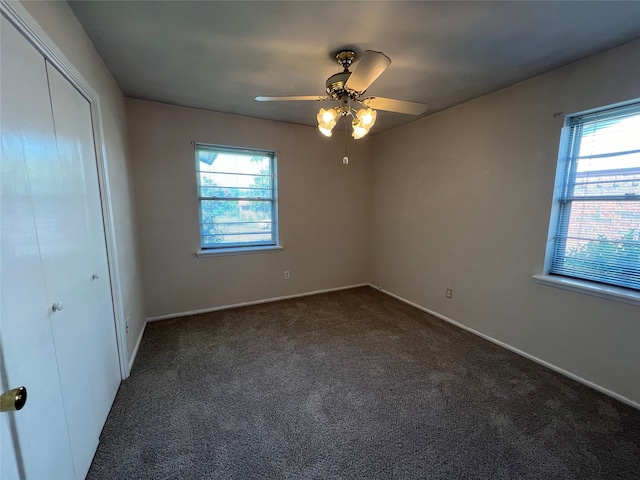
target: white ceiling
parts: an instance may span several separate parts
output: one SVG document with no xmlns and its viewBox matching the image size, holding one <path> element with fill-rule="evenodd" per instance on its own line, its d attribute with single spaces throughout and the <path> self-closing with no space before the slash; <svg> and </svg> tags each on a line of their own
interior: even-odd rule
<svg viewBox="0 0 640 480">
<path fill-rule="evenodd" d="M 612 2 L 414 2 L 383 1 L 349 2 L 204 1 L 71 1 L 71 7 L 126 96 L 198 108 L 315 126 L 315 115 L 320 106 L 319 102 L 255 102 L 255 96 L 304 95 L 323 95 L 326 78 L 341 70 L 332 55 L 347 46 L 361 54 L 366 48 L 383 52 L 393 60 L 390 66 L 370 88 L 366 94 L 427 103 L 431 106 L 425 116 L 640 37 L 640 1 Z M 412 121 L 416 117 L 380 111 L 372 134 Z"/>
</svg>

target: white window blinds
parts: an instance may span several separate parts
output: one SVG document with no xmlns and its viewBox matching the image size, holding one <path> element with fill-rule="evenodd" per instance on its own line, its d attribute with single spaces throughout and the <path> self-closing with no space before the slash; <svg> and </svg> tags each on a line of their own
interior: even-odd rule
<svg viewBox="0 0 640 480">
<path fill-rule="evenodd" d="M 633 104 L 568 118 L 559 163 L 556 196 L 556 225 L 549 272 L 555 274 L 640 290 L 640 103 Z"/>
</svg>

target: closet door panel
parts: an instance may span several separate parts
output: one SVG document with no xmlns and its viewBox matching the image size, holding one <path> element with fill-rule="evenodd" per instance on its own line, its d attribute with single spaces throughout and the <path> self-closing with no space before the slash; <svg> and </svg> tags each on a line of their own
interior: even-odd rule
<svg viewBox="0 0 640 480">
<path fill-rule="evenodd" d="M 55 479 L 75 478 L 51 327 L 52 311 L 42 272 L 38 228 L 48 229 L 46 220 L 37 225 L 34 213 L 38 207 L 41 218 L 55 220 L 56 214 L 48 182 L 59 177 L 57 155 L 44 59 L 5 18 L 0 17 L 0 71 L 1 93 L 0 126 L 1 136 L 0 207 L 1 211 L 0 242 L 1 342 L 0 359 L 0 383 L 3 389 L 26 386 L 28 391 L 27 405 L 20 411 L 0 414 L 0 478 Z"/>
<path fill-rule="evenodd" d="M 100 429 L 104 423 L 114 399 L 121 380 L 112 296 L 103 218 L 90 104 L 55 68 L 48 64 L 50 90 L 59 156 L 63 171 L 70 172 L 69 178 L 74 185 L 81 185 L 82 189 L 74 193 L 75 216 L 76 222 L 84 233 L 82 258 L 83 280 L 89 279 L 92 301 L 87 304 L 93 311 L 91 326 L 86 341 L 91 347 L 94 373 L 100 373 L 100 378 L 94 381 L 94 405 Z"/>
<path fill-rule="evenodd" d="M 120 379 L 114 317 L 110 288 L 98 177 L 89 102 L 54 68 L 47 66 L 58 154 L 63 175 L 61 188 L 66 216 L 65 230 L 67 250 L 55 260 L 61 263 L 50 272 L 53 278 L 61 267 L 67 269 L 66 274 L 72 276 L 73 290 L 65 294 L 65 311 L 68 315 L 54 323 L 54 335 L 64 399 L 77 474 L 85 476 L 98 443 L 100 432 L 117 391 Z"/>
</svg>

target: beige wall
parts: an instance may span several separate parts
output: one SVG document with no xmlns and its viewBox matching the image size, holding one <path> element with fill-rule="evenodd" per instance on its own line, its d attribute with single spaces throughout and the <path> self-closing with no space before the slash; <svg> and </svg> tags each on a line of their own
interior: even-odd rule
<svg viewBox="0 0 640 480">
<path fill-rule="evenodd" d="M 108 181 L 112 196 L 112 208 L 117 249 L 117 257 L 125 319 L 129 318 L 129 331 L 127 335 L 127 346 L 130 359 L 146 321 L 141 272 L 137 254 L 135 224 L 133 212 L 132 197 L 131 172 L 127 148 L 127 130 L 124 98 L 116 83 L 66 2 L 22 2 L 21 4 L 40 26 L 57 47 L 100 97 L 104 142 L 103 146 L 108 167 Z"/>
<path fill-rule="evenodd" d="M 391 292 L 639 403 L 640 399 L 640 311 L 639 307 L 536 284 L 531 275 L 542 273 L 560 133 L 564 115 L 640 97 L 640 42 L 635 42 L 374 137 L 373 162 L 371 283 L 381 283 Z M 453 299 L 445 299 L 445 288 L 453 288 Z"/>
<path fill-rule="evenodd" d="M 150 318 L 357 284 L 366 282 L 366 229 L 368 222 L 369 152 L 365 143 L 350 140 L 350 165 L 342 165 L 344 143 L 337 133 L 330 142 L 314 128 L 131 99 L 126 99 L 134 169 L 135 188 L 148 312 Z M 244 255 L 197 258 L 193 255 L 199 248 L 199 233 L 194 151 L 191 141 L 276 151 L 278 174 L 280 239 L 284 251 Z M 284 280 L 284 270 L 290 270 L 291 280 Z"/>
</svg>

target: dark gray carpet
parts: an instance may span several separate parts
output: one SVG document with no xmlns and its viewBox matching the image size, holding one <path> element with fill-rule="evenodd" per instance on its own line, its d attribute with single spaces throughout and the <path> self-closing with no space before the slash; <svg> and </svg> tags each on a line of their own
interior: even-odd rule
<svg viewBox="0 0 640 480">
<path fill-rule="evenodd" d="M 122 384 L 107 422 L 88 479 L 182 478 L 233 479 L 427 478 L 442 479 L 638 479 L 640 474 L 640 412 L 523 358 L 435 318 L 371 288 L 366 287 L 148 324 L 131 377 Z"/>
</svg>

